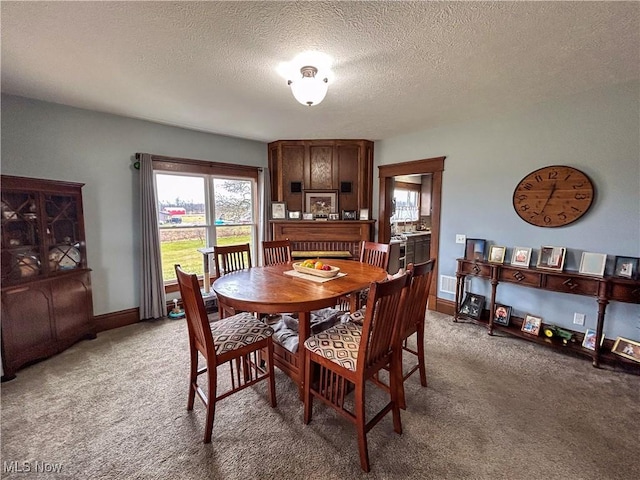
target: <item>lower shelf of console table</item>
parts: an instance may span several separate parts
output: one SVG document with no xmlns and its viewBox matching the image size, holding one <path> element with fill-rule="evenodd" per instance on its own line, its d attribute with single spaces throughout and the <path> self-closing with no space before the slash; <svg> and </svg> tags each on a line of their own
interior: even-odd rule
<svg viewBox="0 0 640 480">
<path fill-rule="evenodd" d="M 522 319 L 517 317 L 511 317 L 511 324 L 507 327 L 493 323 L 497 288 L 500 283 L 515 284 L 542 290 L 594 297 L 597 301 L 598 309 L 596 338 L 603 338 L 606 305 L 611 301 L 640 304 L 640 281 L 615 277 L 599 278 L 580 274 L 576 272 L 559 272 L 492 263 L 477 260 L 457 259 L 455 307 L 454 321 L 464 318 L 487 327 L 490 335 L 497 331 L 502 332 L 547 346 L 554 347 L 591 358 L 594 366 L 599 367 L 602 362 L 618 365 L 625 369 L 640 371 L 640 364 L 611 353 L 614 341 L 606 338 L 601 346 L 597 341 L 595 351 L 582 347 L 583 333 L 573 332 L 574 342 L 570 342 L 565 345 L 558 339 L 531 335 L 521 331 Z M 484 312 L 480 319 L 474 319 L 459 313 L 464 293 L 465 279 L 468 275 L 491 281 L 491 293 L 489 310 Z"/>
</svg>

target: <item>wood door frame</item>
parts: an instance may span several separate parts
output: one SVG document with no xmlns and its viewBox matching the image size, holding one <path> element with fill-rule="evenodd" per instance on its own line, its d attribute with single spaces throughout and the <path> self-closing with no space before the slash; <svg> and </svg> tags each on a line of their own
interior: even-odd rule
<svg viewBox="0 0 640 480">
<path fill-rule="evenodd" d="M 379 198 L 378 241 L 382 243 L 389 243 L 391 236 L 390 216 L 392 199 L 393 177 L 403 175 L 432 174 L 432 186 L 431 199 L 432 203 L 431 226 L 430 258 L 438 258 L 439 246 L 442 182 L 445 156 L 379 166 Z M 439 262 L 436 262 L 429 293 L 429 310 L 437 310 L 437 283 Z"/>
</svg>

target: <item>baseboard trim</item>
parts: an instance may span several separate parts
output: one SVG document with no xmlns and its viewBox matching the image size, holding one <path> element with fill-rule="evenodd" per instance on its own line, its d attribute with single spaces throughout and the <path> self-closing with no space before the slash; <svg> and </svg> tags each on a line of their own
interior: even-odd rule
<svg viewBox="0 0 640 480">
<path fill-rule="evenodd" d="M 436 307 L 435 309 L 437 312 L 453 316 L 455 313 L 455 303 L 454 301 L 437 298 L 436 303 Z"/>
<path fill-rule="evenodd" d="M 132 308 L 130 309 L 94 316 L 94 323 L 96 332 L 100 332 L 133 324 L 140 321 L 139 310 L 138 308 Z"/>
</svg>

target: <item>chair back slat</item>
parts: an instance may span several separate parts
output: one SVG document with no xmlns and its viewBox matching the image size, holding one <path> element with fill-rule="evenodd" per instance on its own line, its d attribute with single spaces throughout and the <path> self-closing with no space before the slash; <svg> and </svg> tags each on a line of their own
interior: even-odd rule
<svg viewBox="0 0 640 480">
<path fill-rule="evenodd" d="M 376 242 L 363 241 L 360 250 L 360 262 L 380 267 L 386 270 L 388 266 L 389 260 L 390 245 Z"/>
<path fill-rule="evenodd" d="M 250 247 L 249 243 L 248 244 L 221 246 L 214 246 L 214 258 L 216 274 L 216 278 L 231 272 L 246 269 L 252 267 Z"/>
<path fill-rule="evenodd" d="M 189 332 L 189 337 L 195 348 L 208 358 L 215 366 L 215 349 L 206 311 L 198 280 L 196 275 L 187 273 L 181 269 L 180 265 L 176 264 L 175 268 Z"/>
<path fill-rule="evenodd" d="M 425 262 L 417 264 L 409 264 L 407 270 L 411 272 L 411 279 L 409 285 L 406 302 L 402 313 L 400 314 L 399 325 L 400 338 L 403 339 L 416 332 L 416 329 L 419 323 L 424 317 L 426 310 L 433 271 L 434 271 L 436 260 L 433 258 Z"/>
<path fill-rule="evenodd" d="M 263 253 L 263 265 L 266 266 L 280 264 L 284 264 L 292 261 L 291 246 L 290 240 L 286 239 L 287 240 L 267 241 L 262 241 Z"/>
<path fill-rule="evenodd" d="M 404 275 L 392 280 L 372 283 L 370 287 L 365 317 L 363 324 L 362 339 L 359 347 L 357 371 L 363 374 L 369 369 L 378 367 L 389 362 L 392 348 L 397 336 L 397 326 L 398 312 L 402 310 L 410 274 L 406 273 Z"/>
</svg>

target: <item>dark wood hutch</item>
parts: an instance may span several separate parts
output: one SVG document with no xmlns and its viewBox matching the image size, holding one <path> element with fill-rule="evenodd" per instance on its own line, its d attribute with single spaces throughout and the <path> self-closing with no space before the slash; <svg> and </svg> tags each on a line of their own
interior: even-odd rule
<svg viewBox="0 0 640 480">
<path fill-rule="evenodd" d="M 95 338 L 90 271 L 87 266 L 81 189 L 83 184 L 2 175 L 1 179 L 2 271 L 1 297 L 2 307 L 2 352 L 3 380 L 14 378 L 16 370 L 31 362 L 51 356 L 67 348 L 82 338 Z"/>
</svg>

